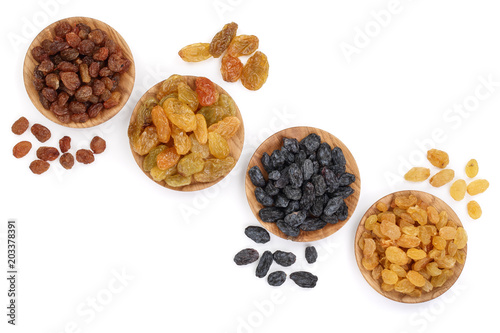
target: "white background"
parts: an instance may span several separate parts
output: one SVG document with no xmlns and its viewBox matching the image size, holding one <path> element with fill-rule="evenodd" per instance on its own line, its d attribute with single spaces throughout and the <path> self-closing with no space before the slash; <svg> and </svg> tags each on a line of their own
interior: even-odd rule
<svg viewBox="0 0 500 333">
<path fill-rule="evenodd" d="M 382 330 L 389 332 L 463 332 L 497 325 L 497 307 L 491 305 L 500 295 L 498 284 L 498 163 L 500 88 L 499 1 L 366 0 L 362 1 L 277 1 L 251 0 L 149 1 L 126 2 L 42 0 L 10 2 L 1 14 L 1 76 L 2 116 L 0 132 L 1 151 L 0 230 L 2 279 L 0 284 L 1 332 L 261 332 L 316 332 Z M 242 233 L 247 225 L 258 225 L 247 204 L 244 188 L 244 173 L 253 150 L 271 133 L 296 125 L 316 126 L 332 133 L 348 146 L 359 166 L 362 182 L 361 198 L 352 219 L 335 235 L 314 243 L 320 255 L 317 263 L 309 266 L 303 258 L 304 245 L 273 237 L 267 245 L 256 245 Z M 139 98 L 152 85 L 174 73 L 207 76 L 228 91 L 239 105 L 244 121 L 246 138 L 243 154 L 230 176 L 214 188 L 196 193 L 178 193 L 161 188 L 143 175 L 133 160 L 126 133 L 130 114 Z M 399 304 L 377 294 L 364 280 L 354 260 L 353 240 L 357 224 L 367 208 L 380 197 L 400 189 L 420 189 L 439 196 L 455 209 L 469 234 L 469 250 L 466 265 L 457 283 L 444 295 L 433 301 L 416 305 Z M 32 105 L 23 86 L 22 69 L 25 53 L 34 36 L 49 23 L 70 16 L 90 16 L 109 23 L 126 39 L 135 57 L 136 79 L 133 94 L 121 113 L 104 125 L 84 130 L 68 129 L 49 122 Z M 252 92 L 221 79 L 218 59 L 195 64 L 185 63 L 176 54 L 181 47 L 194 42 L 206 42 L 230 20 L 239 23 L 238 34 L 256 34 L 270 62 L 269 80 L 260 91 Z M 449 185 L 436 189 L 427 184 L 403 183 L 401 175 L 413 165 L 429 166 L 423 155 L 430 146 L 448 151 L 457 178 L 465 178 L 464 167 L 469 158 L 476 158 L 481 168 L 478 177 L 490 180 L 490 189 L 476 198 L 483 208 L 483 217 L 475 222 L 466 215 L 467 199 L 456 203 L 448 196 Z M 28 131 L 19 138 L 10 132 L 10 125 L 21 116 L 50 127 L 53 136 L 46 144 L 55 145 L 64 134 L 73 137 L 73 151 L 87 147 L 94 134 L 106 138 L 109 148 L 90 165 L 77 165 L 70 171 L 63 170 L 55 161 L 45 175 L 35 176 L 27 169 L 39 144 Z M 273 288 L 253 274 L 256 264 L 238 268 L 232 260 L 235 253 L 244 248 L 294 251 L 299 259 L 286 273 L 305 268 L 320 277 L 316 289 L 302 290 L 288 280 L 281 288 Z M 19 242 L 18 326 L 14 329 L 6 324 L 5 227 L 9 217 L 18 220 Z M 12 146 L 24 139 L 34 142 L 34 149 L 23 159 L 12 158 Z M 373 13 L 386 13 L 389 8 L 393 13 L 378 24 Z M 348 45 L 357 52 L 347 56 L 341 50 Z M 462 115 L 453 111 L 454 105 L 466 110 Z M 128 277 L 122 282 L 114 277 L 122 273 Z"/>
</svg>

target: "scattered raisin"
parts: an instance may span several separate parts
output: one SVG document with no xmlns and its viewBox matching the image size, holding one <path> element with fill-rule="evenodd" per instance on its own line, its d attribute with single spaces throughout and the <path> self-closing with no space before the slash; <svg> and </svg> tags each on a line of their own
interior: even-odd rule
<svg viewBox="0 0 500 333">
<path fill-rule="evenodd" d="M 18 143 L 13 147 L 13 153 L 14 157 L 19 158 L 21 158 L 27 155 L 31 149 L 32 148 L 32 144 L 28 141 L 22 141 Z"/>
<path fill-rule="evenodd" d="M 51 135 L 51 133 L 49 129 L 42 125 L 38 124 L 34 124 L 31 128 L 31 130 L 32 134 L 36 137 L 38 141 L 43 143 L 50 139 Z"/>
<path fill-rule="evenodd" d="M 296 260 L 296 256 L 292 253 L 290 252 L 286 252 L 279 250 L 278 250 L 274 252 L 273 257 L 274 261 L 278 264 L 285 267 L 288 267 L 294 264 Z"/>
<path fill-rule="evenodd" d="M 254 241 L 254 242 L 263 244 L 268 242 L 270 240 L 270 236 L 268 232 L 264 228 L 257 226 L 248 226 L 245 230 L 245 235 L 247 236 Z"/>
<path fill-rule="evenodd" d="M 247 248 L 242 250 L 236 254 L 234 258 L 234 262 L 238 265 L 246 265 L 254 262 L 258 260 L 259 258 L 259 253 L 254 249 Z"/>
<path fill-rule="evenodd" d="M 71 169 L 74 165 L 74 158 L 72 154 L 70 153 L 63 153 L 59 159 L 60 163 L 63 167 L 64 168 L 68 170 Z"/>
<path fill-rule="evenodd" d="M 222 30 L 217 33 L 213 38 L 209 46 L 209 51 L 211 55 L 215 58 L 220 57 L 229 46 L 231 42 L 236 35 L 238 27 L 237 23 L 232 22 L 225 25 Z"/>
<path fill-rule="evenodd" d="M 21 135 L 22 134 L 28 129 L 29 125 L 29 121 L 24 117 L 20 117 L 19 119 L 14 122 L 11 128 L 12 132 L 17 135 Z"/>
<path fill-rule="evenodd" d="M 47 147 L 43 146 L 39 148 L 38 149 L 36 153 L 37 158 L 44 161 L 52 161 L 58 158 L 59 156 L 59 152 L 56 148 L 52 147 Z"/>
<path fill-rule="evenodd" d="M 256 271 L 256 276 L 260 278 L 265 277 L 267 274 L 272 264 L 273 260 L 273 254 L 269 251 L 265 251 L 262 255 L 257 266 Z"/>
<path fill-rule="evenodd" d="M 34 160 L 30 165 L 29 167 L 34 174 L 42 174 L 48 170 L 50 166 L 51 165 L 47 162 L 42 160 Z"/>
<path fill-rule="evenodd" d="M 319 278 L 311 273 L 303 271 L 299 271 L 290 274 L 290 279 L 294 281 L 298 286 L 305 288 L 313 288 L 315 287 L 318 280 L 318 279 Z"/>
<path fill-rule="evenodd" d="M 76 158 L 77 162 L 85 164 L 89 164 L 95 161 L 94 160 L 94 155 L 91 150 L 85 149 L 81 149 L 76 152 Z"/>
<path fill-rule="evenodd" d="M 59 140 L 59 144 L 60 150 L 62 153 L 66 153 L 71 147 L 71 139 L 69 136 L 65 136 Z"/>
<path fill-rule="evenodd" d="M 313 246 L 307 246 L 305 250 L 305 255 L 306 261 L 310 264 L 316 262 L 318 256 L 316 248 Z"/>
<path fill-rule="evenodd" d="M 282 271 L 277 271 L 270 273 L 268 276 L 268 284 L 272 286 L 281 286 L 286 280 L 286 273 Z"/>
</svg>

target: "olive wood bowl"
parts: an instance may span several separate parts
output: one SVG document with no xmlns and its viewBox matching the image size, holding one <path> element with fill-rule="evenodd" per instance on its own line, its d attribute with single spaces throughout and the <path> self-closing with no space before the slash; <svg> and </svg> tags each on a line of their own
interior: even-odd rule
<svg viewBox="0 0 500 333">
<path fill-rule="evenodd" d="M 389 194 L 376 201 L 366 212 L 363 216 L 356 231 L 354 244 L 356 260 L 361 273 L 370 286 L 383 296 L 395 301 L 405 303 L 419 303 L 431 300 L 445 293 L 456 281 L 460 275 L 465 264 L 456 263 L 453 268 L 454 274 L 440 287 L 436 288 L 429 292 L 422 292 L 421 297 L 414 297 L 394 291 L 385 291 L 381 289 L 381 280 L 375 280 L 372 276 L 371 271 L 366 270 L 361 263 L 363 256 L 363 252 L 358 244 L 363 232 L 367 231 L 364 226 L 366 220 L 370 215 L 379 213 L 376 204 L 380 202 L 385 203 L 389 208 L 395 196 L 406 196 L 413 195 L 423 202 L 435 207 L 438 212 L 446 211 L 448 215 L 448 219 L 456 223 L 458 226 L 463 227 L 462 223 L 454 211 L 442 200 L 431 194 L 425 192 L 412 190 L 405 190 Z M 467 244 L 462 250 L 467 254 Z"/>
<path fill-rule="evenodd" d="M 172 190 L 185 192 L 202 190 L 210 187 L 216 184 L 226 177 L 230 172 L 223 177 L 221 177 L 212 182 L 202 183 L 192 183 L 192 184 L 180 187 L 172 187 L 166 184 L 165 181 L 157 182 L 152 178 L 149 172 L 144 171 L 143 166 L 143 162 L 145 157 L 138 154 L 132 149 L 132 145 L 130 145 L 131 152 L 137 164 L 144 174 L 154 182 L 162 186 Z M 230 151 L 229 156 L 232 156 L 235 160 L 236 164 L 241 154 L 244 142 L 244 126 L 242 117 L 239 109 L 235 101 L 236 111 L 236 116 L 240 121 L 240 126 L 235 135 L 228 140 Z M 140 99 L 133 110 L 130 120 L 130 124 L 136 121 L 137 114 L 143 102 L 149 98 L 155 97 L 163 81 L 156 84 L 147 91 Z M 195 82 L 197 76 L 185 76 L 187 79 L 187 84 L 194 90 L 196 89 Z M 214 83 L 220 95 L 221 94 L 225 94 L 231 97 L 226 91 L 216 84 Z"/>
<path fill-rule="evenodd" d="M 309 242 L 319 240 L 334 234 L 348 222 L 356 208 L 360 194 L 361 183 L 359 171 L 355 160 L 353 156 L 346 146 L 337 138 L 331 134 L 323 130 L 311 127 L 302 126 L 289 128 L 278 132 L 266 139 L 257 149 L 251 158 L 247 169 L 245 181 L 245 189 L 248 203 L 254 215 L 264 228 L 275 235 L 284 239 L 300 242 Z M 299 142 L 304 138 L 311 133 L 315 133 L 321 137 L 321 142 L 326 142 L 330 145 L 332 149 L 337 146 L 341 148 L 344 154 L 346 161 L 346 172 L 353 173 L 356 177 L 355 182 L 350 185 L 354 192 L 345 201 L 348 207 L 348 216 L 346 220 L 333 224 L 328 224 L 320 230 L 314 231 L 305 231 L 301 230 L 299 236 L 295 237 L 291 237 L 286 235 L 277 227 L 276 223 L 268 222 L 263 222 L 260 218 L 258 213 L 263 207 L 256 199 L 254 193 L 256 187 L 251 181 L 247 171 L 257 165 L 267 179 L 267 174 L 261 163 L 261 158 L 264 152 L 267 152 L 270 156 L 273 151 L 282 147 L 283 137 L 296 138 Z"/>
<path fill-rule="evenodd" d="M 60 125 L 73 128 L 89 128 L 103 123 L 115 116 L 124 106 L 128 100 L 133 89 L 135 78 L 135 66 L 133 57 L 130 49 L 124 39 L 115 29 L 103 22 L 92 18 L 82 17 L 71 17 L 52 23 L 41 31 L 35 38 L 29 47 L 25 57 L 23 69 L 24 85 L 30 99 L 39 112 L 52 121 Z M 99 29 L 105 32 L 122 50 L 124 56 L 131 61 L 131 66 L 127 72 L 120 74 L 120 81 L 117 89 L 121 94 L 121 98 L 119 104 L 114 107 L 102 110 L 97 117 L 91 118 L 84 123 L 76 123 L 72 121 L 68 123 L 63 123 L 49 110 L 44 108 L 39 99 L 39 95 L 32 82 L 34 69 L 38 64 L 33 57 L 31 52 L 34 47 L 41 46 L 42 41 L 46 39 L 54 40 L 55 34 L 54 29 L 60 21 L 66 21 L 73 26 L 79 23 L 83 23 L 87 25 L 92 29 Z"/>
</svg>

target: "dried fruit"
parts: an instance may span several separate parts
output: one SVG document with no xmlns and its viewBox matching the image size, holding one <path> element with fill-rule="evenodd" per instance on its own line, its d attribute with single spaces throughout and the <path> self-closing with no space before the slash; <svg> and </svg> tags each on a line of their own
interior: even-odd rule
<svg viewBox="0 0 500 333">
<path fill-rule="evenodd" d="M 91 140 L 90 147 L 94 154 L 99 154 L 105 151 L 106 147 L 106 141 L 100 137 L 98 136 L 96 136 Z"/>
<path fill-rule="evenodd" d="M 273 254 L 269 251 L 265 251 L 262 255 L 257 266 L 256 271 L 256 276 L 260 278 L 265 277 L 267 274 L 272 264 L 273 260 Z"/>
<path fill-rule="evenodd" d="M 458 201 L 462 200 L 465 196 L 467 186 L 465 181 L 461 179 L 455 181 L 450 188 L 450 194 L 453 199 L 457 201 Z"/>
<path fill-rule="evenodd" d="M 264 228 L 257 226 L 248 226 L 245 230 L 245 235 L 257 243 L 263 244 L 267 243 L 270 239 L 270 236 L 268 232 Z"/>
<path fill-rule="evenodd" d="M 173 124 L 172 123 L 171 136 L 172 137 L 174 142 L 174 146 L 177 152 L 177 154 L 182 155 L 186 154 L 190 151 L 192 143 L 187 134 L 179 128 Z"/>
<path fill-rule="evenodd" d="M 482 210 L 480 206 L 476 201 L 472 200 L 467 204 L 467 208 L 469 216 L 473 219 L 477 219 L 481 217 L 482 213 Z"/>
<path fill-rule="evenodd" d="M 427 158 L 432 165 L 434 166 L 442 169 L 446 167 L 449 163 L 449 157 L 447 153 L 443 151 L 435 149 L 430 149 L 427 153 Z"/>
<path fill-rule="evenodd" d="M 220 69 L 223 80 L 227 82 L 234 82 L 238 81 L 242 73 L 243 67 L 242 63 L 237 57 L 233 57 L 228 54 L 223 56 L 221 63 L 221 67 Z"/>
<path fill-rule="evenodd" d="M 28 129 L 29 125 L 29 121 L 24 117 L 20 117 L 19 119 L 15 121 L 11 128 L 13 133 L 17 135 L 21 135 L 22 134 Z"/>
<path fill-rule="evenodd" d="M 196 134 L 190 133 L 189 137 L 191 141 L 191 147 L 190 151 L 198 154 L 204 159 L 208 158 L 210 154 L 209 150 L 208 145 L 204 144 L 201 144 L 197 139 L 195 135 Z"/>
<path fill-rule="evenodd" d="M 38 124 L 35 124 L 31 127 L 31 131 L 33 135 L 37 138 L 37 140 L 43 143 L 50 139 L 51 135 L 51 133 L 49 129 L 42 125 Z"/>
<path fill-rule="evenodd" d="M 195 111 L 197 110 L 199 105 L 197 93 L 191 89 L 185 82 L 180 82 L 178 85 L 178 99 L 182 102 L 189 106 L 191 110 Z"/>
<path fill-rule="evenodd" d="M 467 164 L 465 168 L 466 175 L 470 178 L 475 178 L 473 177 L 477 176 L 479 169 L 477 160 L 473 159 L 471 159 Z"/>
<path fill-rule="evenodd" d="M 157 167 L 162 170 L 166 170 L 176 165 L 180 159 L 180 154 L 178 154 L 175 147 L 171 147 L 169 148 L 163 149 L 157 154 L 156 163 Z"/>
<path fill-rule="evenodd" d="M 400 265 L 406 265 L 408 261 L 408 258 L 405 252 L 399 248 L 394 246 L 390 246 L 386 249 L 385 253 L 388 260 L 395 264 Z"/>
<path fill-rule="evenodd" d="M 294 272 L 290 274 L 290 279 L 294 281 L 298 286 L 305 288 L 313 288 L 315 287 L 318 280 L 318 277 L 314 275 L 311 273 L 304 271 L 297 271 L 299 272 Z"/>
<path fill-rule="evenodd" d="M 42 160 L 34 160 L 30 165 L 29 167 L 31 171 L 35 174 L 42 174 L 48 170 L 50 166 L 51 165 L 47 162 Z"/>
<path fill-rule="evenodd" d="M 31 149 L 32 148 L 32 144 L 28 141 L 22 141 L 18 143 L 13 147 L 13 156 L 16 158 L 21 158 L 27 155 Z"/>
<path fill-rule="evenodd" d="M 91 150 L 85 149 L 81 149 L 76 152 L 76 158 L 77 162 L 85 164 L 89 164 L 95 161 L 94 155 Z"/>
<path fill-rule="evenodd" d="M 286 252 L 278 250 L 274 252 L 273 257 L 274 261 L 278 264 L 284 267 L 288 267 L 294 264 L 296 260 L 296 256 L 292 253 L 290 252 Z"/>
<path fill-rule="evenodd" d="M 198 97 L 199 104 L 202 106 L 209 106 L 217 102 L 219 97 L 219 94 L 216 87 L 214 83 L 207 78 L 203 77 L 197 77 L 195 81 L 196 88 L 196 92 Z"/>
<path fill-rule="evenodd" d="M 186 77 L 181 75 L 173 74 L 167 79 L 163 81 L 157 94 L 156 97 L 159 101 L 163 99 L 166 96 L 173 93 L 177 92 L 178 88 L 178 85 L 182 82 L 186 83 L 187 81 Z"/>
<path fill-rule="evenodd" d="M 69 136 L 65 136 L 59 140 L 59 146 L 60 150 L 62 153 L 66 153 L 71 147 L 71 139 Z"/>
<path fill-rule="evenodd" d="M 208 59 L 212 56 L 209 51 L 210 43 L 195 43 L 186 46 L 181 49 L 178 53 L 183 60 L 187 62 L 196 62 L 203 61 Z"/>
<path fill-rule="evenodd" d="M 190 132 L 196 129 L 196 118 L 194 113 L 189 107 L 189 106 L 175 98 L 168 98 L 162 105 L 168 120 L 183 131 L 186 132 Z M 160 107 L 158 106 L 157 110 L 159 110 Z"/>
<path fill-rule="evenodd" d="M 310 264 L 316 262 L 318 256 L 316 248 L 313 246 L 307 246 L 305 250 L 305 255 L 306 261 Z"/>
<path fill-rule="evenodd" d="M 440 171 L 436 174 L 430 179 L 430 184 L 435 187 L 440 187 L 448 183 L 453 180 L 455 174 L 453 170 L 449 169 L 445 169 Z"/>
<path fill-rule="evenodd" d="M 405 180 L 415 182 L 420 182 L 426 180 L 430 175 L 430 169 L 422 167 L 414 167 L 408 171 L 404 176 Z"/>
<path fill-rule="evenodd" d="M 268 276 L 268 284 L 272 286 L 281 286 L 285 281 L 287 276 L 285 272 L 281 271 L 277 271 L 270 273 Z"/>
<path fill-rule="evenodd" d="M 237 57 L 249 55 L 256 51 L 259 45 L 259 41 L 258 37 L 251 35 L 241 35 L 234 37 L 229 46 L 226 53 L 233 57 Z"/>
<path fill-rule="evenodd" d="M 268 76 L 269 68 L 269 64 L 267 58 L 263 52 L 257 51 L 247 61 L 243 68 L 241 76 L 241 81 L 244 87 L 250 90 L 257 90 L 261 88 L 266 81 Z"/>
<path fill-rule="evenodd" d="M 213 156 L 219 159 L 223 159 L 227 157 L 229 153 L 230 149 L 228 144 L 226 140 L 220 134 L 216 132 L 209 132 L 208 135 L 208 144 L 210 152 Z"/>
<path fill-rule="evenodd" d="M 72 169 L 72 168 L 74 165 L 74 158 L 72 154 L 70 153 L 64 153 L 60 156 L 59 161 L 63 168 L 68 169 L 66 170 Z"/>
<path fill-rule="evenodd" d="M 196 120 L 196 127 L 193 132 L 198 142 L 203 145 L 207 143 L 208 139 L 208 132 L 206 120 L 204 116 L 200 114 L 196 114 L 195 116 Z"/>
<path fill-rule="evenodd" d="M 148 154 L 151 149 L 156 146 L 159 142 L 156 129 L 154 126 L 147 126 L 144 130 L 140 135 L 135 138 L 131 138 L 132 147 L 135 152 L 140 155 L 144 155 Z"/>
<path fill-rule="evenodd" d="M 483 179 L 479 179 L 471 182 L 467 187 L 467 193 L 472 196 L 475 195 L 485 192 L 488 188 L 489 187 L 489 183 L 487 180 Z"/>
<path fill-rule="evenodd" d="M 205 162 L 201 156 L 196 153 L 190 153 L 180 159 L 177 165 L 177 170 L 181 175 L 186 176 L 190 176 L 203 170 Z"/>
<path fill-rule="evenodd" d="M 236 162 L 233 157 L 229 156 L 224 159 L 209 159 L 205 161 L 204 167 L 202 171 L 193 175 L 194 179 L 199 182 L 211 182 L 217 180 L 217 179 L 226 175 L 231 171 L 234 166 Z"/>
<path fill-rule="evenodd" d="M 186 186 L 191 184 L 192 178 L 191 176 L 183 176 L 179 174 L 174 174 L 176 175 L 166 176 L 165 181 L 168 186 L 175 187 L 179 187 Z"/>
<path fill-rule="evenodd" d="M 59 152 L 56 148 L 50 147 L 45 147 L 43 146 L 39 148 L 38 149 L 36 153 L 38 159 L 45 161 L 52 161 L 58 158 L 59 156 Z"/>
<path fill-rule="evenodd" d="M 256 261 L 259 259 L 259 253 L 254 249 L 248 248 L 242 250 L 236 254 L 234 258 L 234 262 L 238 265 L 246 265 Z"/>
<path fill-rule="evenodd" d="M 215 58 L 220 57 L 229 46 L 231 42 L 236 35 L 238 27 L 237 23 L 232 22 L 225 25 L 222 30 L 217 33 L 213 38 L 209 46 L 209 53 Z"/>
<path fill-rule="evenodd" d="M 156 128 L 159 142 L 168 143 L 170 139 L 171 131 L 170 124 L 166 113 L 161 106 L 157 105 L 152 108 L 151 113 L 153 123 Z"/>
</svg>

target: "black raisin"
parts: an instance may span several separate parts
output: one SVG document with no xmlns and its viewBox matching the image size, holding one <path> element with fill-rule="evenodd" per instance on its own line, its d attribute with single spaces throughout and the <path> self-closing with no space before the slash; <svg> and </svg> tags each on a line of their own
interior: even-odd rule
<svg viewBox="0 0 500 333">
<path fill-rule="evenodd" d="M 343 152 L 340 147 L 335 147 L 332 151 L 332 160 L 334 164 L 334 165 L 341 166 L 345 167 L 346 164 L 346 160 L 344 155 Z"/>
<path fill-rule="evenodd" d="M 330 224 L 334 224 L 338 223 L 339 219 L 338 219 L 337 215 L 328 216 L 324 214 L 323 213 L 320 217 L 321 220 Z"/>
<path fill-rule="evenodd" d="M 288 199 L 293 200 L 300 200 L 302 196 L 302 190 L 298 188 L 293 188 L 292 186 L 288 185 L 283 189 L 283 192 Z"/>
<path fill-rule="evenodd" d="M 295 159 L 295 155 L 289 151 L 289 150 L 284 147 L 282 147 L 281 150 L 281 152 L 285 159 L 285 163 L 288 164 L 294 163 Z"/>
<path fill-rule="evenodd" d="M 284 198 L 289 201 L 287 207 L 286 205 L 284 211 L 285 215 L 287 215 L 295 211 L 297 211 L 300 209 L 300 205 L 299 201 L 295 200 L 291 200 Z"/>
<path fill-rule="evenodd" d="M 267 274 L 270 268 L 273 261 L 273 256 L 271 252 L 269 251 L 265 251 L 262 255 L 257 266 L 256 271 L 256 276 L 260 278 L 265 277 Z"/>
<path fill-rule="evenodd" d="M 312 133 L 300 141 L 300 144 L 310 153 L 315 152 L 318 148 L 319 147 L 321 142 L 321 139 L 318 134 Z"/>
<path fill-rule="evenodd" d="M 288 171 L 288 167 L 287 167 L 282 170 L 281 169 L 281 173 L 280 178 L 273 184 L 278 188 L 284 188 L 289 182 Z"/>
<path fill-rule="evenodd" d="M 271 159 L 268 153 L 266 152 L 264 152 L 261 158 L 261 162 L 266 172 L 270 173 L 270 172 L 274 170 L 273 166 L 272 165 Z"/>
<path fill-rule="evenodd" d="M 325 180 L 323 176 L 321 175 L 314 175 L 312 178 L 312 182 L 314 186 L 316 196 L 321 196 L 325 193 L 327 188 Z"/>
<path fill-rule="evenodd" d="M 285 162 L 285 158 L 281 151 L 279 150 L 274 150 L 272 154 L 271 155 L 271 161 L 274 169 L 280 169 L 284 166 Z"/>
<path fill-rule="evenodd" d="M 290 275 L 290 279 L 291 279 L 299 286 L 305 288 L 313 288 L 315 287 L 318 280 L 318 277 L 314 275 L 311 273 L 303 271 L 299 271 L 291 274 Z"/>
<path fill-rule="evenodd" d="M 303 180 L 303 175 L 301 170 L 297 164 L 296 163 L 292 163 L 289 167 L 288 172 L 289 184 L 294 188 L 298 188 L 302 186 Z"/>
<path fill-rule="evenodd" d="M 264 207 L 266 208 L 262 208 L 259 212 L 259 216 L 260 218 L 263 222 L 275 222 L 281 219 L 285 216 L 284 212 L 279 208 L 273 207 Z"/>
<path fill-rule="evenodd" d="M 277 195 L 275 201 L 275 207 L 285 208 L 286 207 L 289 205 L 290 200 L 286 197 L 280 193 L 280 194 Z"/>
<path fill-rule="evenodd" d="M 307 159 L 307 155 L 305 151 L 304 150 L 300 150 L 298 154 L 295 155 L 295 163 L 299 165 L 300 166 L 302 166 L 306 159 Z"/>
<path fill-rule="evenodd" d="M 340 206 L 340 207 L 336 213 L 338 220 L 343 221 L 347 219 L 348 215 L 348 207 L 343 200 Z"/>
<path fill-rule="evenodd" d="M 255 190 L 255 196 L 257 201 L 264 206 L 268 206 L 267 207 L 274 205 L 274 201 L 272 197 L 265 192 L 265 190 L 260 187 L 256 187 Z"/>
<path fill-rule="evenodd" d="M 281 286 L 285 281 L 287 276 L 285 272 L 281 271 L 277 271 L 270 273 L 268 276 L 268 281 L 269 285 L 274 286 Z"/>
<path fill-rule="evenodd" d="M 322 215 L 325 203 L 324 196 L 318 196 L 317 198 L 316 196 L 314 203 L 310 209 L 309 211 L 312 216 L 317 217 L 321 216 Z"/>
<path fill-rule="evenodd" d="M 341 196 L 345 199 L 350 196 L 350 195 L 354 193 L 354 191 L 351 187 L 347 186 L 340 186 L 335 192 L 336 195 L 340 195 Z"/>
<path fill-rule="evenodd" d="M 318 218 L 315 217 L 311 218 L 306 218 L 306 220 L 300 225 L 300 229 L 306 231 L 315 231 L 323 228 L 323 227 L 328 223 Z"/>
<path fill-rule="evenodd" d="M 289 151 L 295 154 L 299 152 L 299 144 L 297 139 L 293 138 L 283 138 L 283 147 L 284 147 Z"/>
<path fill-rule="evenodd" d="M 238 265 L 245 265 L 249 264 L 258 260 L 259 256 L 259 253 L 254 249 L 248 248 L 242 250 L 236 254 L 234 258 L 234 262 Z"/>
<path fill-rule="evenodd" d="M 300 205 L 301 209 L 307 210 L 313 206 L 315 199 L 315 189 L 313 184 L 309 182 L 308 181 L 303 188 L 302 198 L 300 200 Z"/>
<path fill-rule="evenodd" d="M 332 193 L 339 187 L 339 183 L 333 171 L 326 167 L 323 167 L 322 172 L 323 177 L 324 177 L 328 192 Z"/>
<path fill-rule="evenodd" d="M 271 182 L 268 182 L 264 190 L 270 196 L 276 196 L 279 192 L 280 190 L 274 186 L 275 185 Z"/>
<path fill-rule="evenodd" d="M 255 186 L 260 187 L 264 187 L 266 184 L 266 182 L 262 173 L 259 167 L 257 166 L 253 166 L 248 172 L 250 179 Z"/>
<path fill-rule="evenodd" d="M 276 224 L 279 229 L 286 235 L 291 237 L 295 237 L 299 236 L 300 232 L 300 229 L 296 227 L 293 227 L 288 224 L 282 220 L 279 220 Z"/>
<path fill-rule="evenodd" d="M 309 159 L 305 159 L 302 165 L 302 167 L 303 179 L 306 181 L 310 180 L 314 173 L 314 166 L 313 162 Z"/>
<path fill-rule="evenodd" d="M 268 242 L 270 240 L 270 236 L 268 232 L 264 228 L 257 226 L 248 226 L 245 230 L 245 235 L 254 241 L 254 242 L 263 244 Z"/>
<path fill-rule="evenodd" d="M 332 159 L 332 155 L 331 148 L 329 144 L 325 142 L 321 143 L 317 151 L 317 160 L 321 166 L 326 166 L 330 163 Z"/>
<path fill-rule="evenodd" d="M 279 179 L 281 175 L 280 171 L 276 170 L 271 171 L 268 175 L 268 179 L 271 180 L 277 180 Z"/>
<path fill-rule="evenodd" d="M 296 261 L 296 256 L 291 252 L 286 252 L 279 250 L 278 250 L 274 252 L 273 257 L 274 261 L 278 264 L 284 267 L 288 267 L 295 263 Z"/>
<path fill-rule="evenodd" d="M 338 181 L 340 186 L 347 186 L 354 182 L 355 180 L 355 175 L 354 175 L 350 173 L 344 173 L 339 177 Z"/>
<path fill-rule="evenodd" d="M 315 247 L 313 246 L 306 247 L 305 254 L 306 261 L 310 264 L 316 262 L 318 255 Z"/>
<path fill-rule="evenodd" d="M 301 225 L 304 221 L 307 216 L 307 214 L 305 210 L 300 210 L 302 211 L 293 212 L 285 216 L 284 221 L 286 223 L 293 227 L 297 227 Z"/>
<path fill-rule="evenodd" d="M 344 202 L 342 197 L 340 196 L 335 196 L 328 201 L 324 208 L 324 209 L 323 213 L 328 216 L 331 216 L 338 211 L 341 206 L 342 203 Z"/>
</svg>

